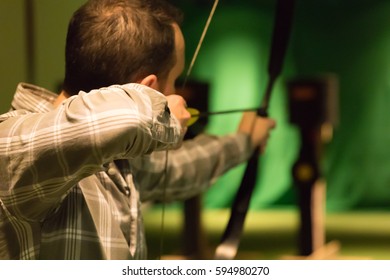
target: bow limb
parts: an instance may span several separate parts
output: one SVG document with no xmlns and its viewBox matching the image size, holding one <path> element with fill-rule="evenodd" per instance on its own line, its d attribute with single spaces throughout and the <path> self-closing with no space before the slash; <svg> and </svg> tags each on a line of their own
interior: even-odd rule
<svg viewBox="0 0 390 280">
<path fill-rule="evenodd" d="M 217 259 L 232 259 L 236 256 L 239 245 L 244 223 L 249 206 L 251 197 L 256 183 L 259 157 L 259 148 L 257 148 L 252 155 L 247 164 L 243 178 L 232 206 L 231 215 L 226 229 L 223 235 L 220 245 L 217 247 L 214 258 Z M 274 83 L 281 71 L 290 35 L 293 16 L 294 4 L 294 0 L 278 0 L 276 6 L 276 12 L 270 57 L 268 67 L 268 81 L 261 105 L 256 114 L 261 117 L 268 117 L 268 107 Z"/>
</svg>

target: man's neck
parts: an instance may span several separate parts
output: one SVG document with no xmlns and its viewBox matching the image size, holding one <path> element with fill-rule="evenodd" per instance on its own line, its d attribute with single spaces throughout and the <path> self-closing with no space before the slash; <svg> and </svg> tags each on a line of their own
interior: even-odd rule
<svg viewBox="0 0 390 280">
<path fill-rule="evenodd" d="M 64 91 L 62 91 L 58 96 L 57 98 L 53 104 L 56 107 L 58 107 L 62 102 L 68 98 L 69 98 L 69 95 Z"/>
</svg>

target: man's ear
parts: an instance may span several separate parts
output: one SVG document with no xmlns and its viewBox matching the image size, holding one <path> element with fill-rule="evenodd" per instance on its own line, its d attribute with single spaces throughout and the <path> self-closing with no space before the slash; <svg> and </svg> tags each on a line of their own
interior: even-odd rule
<svg viewBox="0 0 390 280">
<path fill-rule="evenodd" d="M 142 79 L 139 83 L 146 86 L 150 87 L 156 90 L 160 90 L 159 89 L 158 79 L 156 75 L 152 74 L 151 74 Z"/>
</svg>

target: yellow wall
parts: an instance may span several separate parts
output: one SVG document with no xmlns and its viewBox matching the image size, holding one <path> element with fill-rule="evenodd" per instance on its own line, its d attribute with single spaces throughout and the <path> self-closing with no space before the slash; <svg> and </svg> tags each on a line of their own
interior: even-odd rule
<svg viewBox="0 0 390 280">
<path fill-rule="evenodd" d="M 25 50 L 25 39 L 23 13 L 24 12 L 22 0 L 2 0 L 0 3 L 0 113 L 8 110 L 14 89 L 17 82 L 25 79 L 26 75 L 25 68 L 26 61 Z"/>
<path fill-rule="evenodd" d="M 34 28 L 35 42 L 34 46 L 35 54 L 34 80 L 28 80 L 27 69 L 26 38 L 25 9 L 25 0 L 2 0 L 0 3 L 0 112 L 4 112 L 8 109 L 17 83 L 22 81 L 35 83 L 51 90 L 56 91 L 60 82 L 62 81 L 64 73 L 64 51 L 67 25 L 72 13 L 86 0 L 62 0 L 58 1 L 48 0 L 37 0 L 33 1 Z"/>
</svg>

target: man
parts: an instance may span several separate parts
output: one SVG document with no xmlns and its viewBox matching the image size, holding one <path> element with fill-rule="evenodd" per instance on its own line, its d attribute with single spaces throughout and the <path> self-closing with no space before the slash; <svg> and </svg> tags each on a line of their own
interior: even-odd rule
<svg viewBox="0 0 390 280">
<path fill-rule="evenodd" d="M 180 13 L 168 3 L 158 0 L 90 0 L 74 13 L 69 25 L 66 46 L 66 71 L 63 90 L 58 96 L 42 88 L 26 84 L 19 84 L 12 105 L 12 111 L 0 117 L 0 259 L 147 259 L 145 240 L 140 209 L 141 201 L 183 199 L 202 192 L 221 174 L 247 159 L 254 147 L 265 147 L 269 131 L 276 125 L 272 119 L 257 118 L 251 113 L 244 114 L 237 134 L 221 137 L 202 135 L 193 140 L 181 143 L 189 116 L 183 99 L 175 93 L 174 84 L 184 67 L 184 39 L 179 27 Z"/>
</svg>

